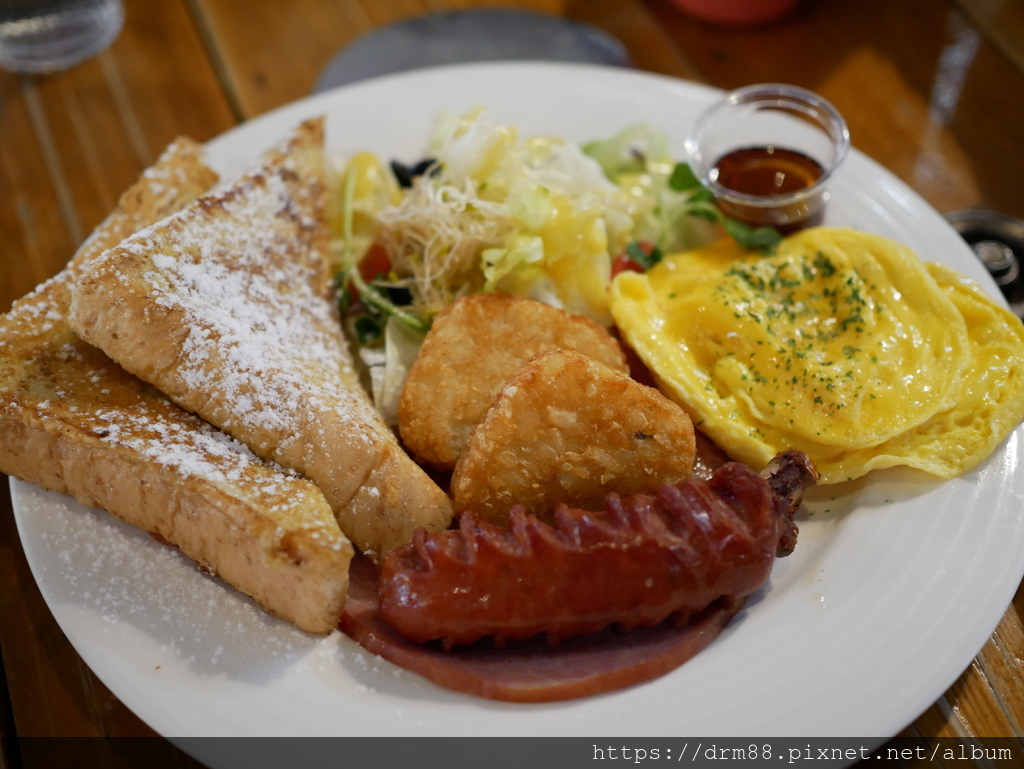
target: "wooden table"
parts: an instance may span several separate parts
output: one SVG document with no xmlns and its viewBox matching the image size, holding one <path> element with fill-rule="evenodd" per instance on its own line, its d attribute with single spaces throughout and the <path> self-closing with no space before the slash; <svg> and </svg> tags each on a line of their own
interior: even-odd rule
<svg viewBox="0 0 1024 769">
<path fill-rule="evenodd" d="M 375 28 L 413 15 L 496 3 L 461 0 L 291 0 L 285 4 L 245 0 L 127 0 L 126 28 L 109 51 L 67 72 L 33 79 L 0 72 L 0 310 L 61 268 L 75 248 L 113 206 L 119 194 L 174 136 L 184 133 L 204 141 L 242 121 L 309 93 L 323 67 L 340 48 Z M 635 67 L 730 88 L 754 82 L 784 81 L 814 89 L 834 102 L 849 120 L 854 145 L 905 180 L 941 212 L 980 206 L 1024 218 L 1024 128 L 1024 6 L 1016 0 L 808 0 L 782 22 L 756 29 L 719 28 L 682 15 L 666 0 L 531 0 L 510 4 L 590 22 L 616 35 L 628 49 Z M 21 767 L 35 739 L 51 737 L 154 737 L 153 732 L 119 702 L 88 669 L 63 636 L 41 598 L 26 564 L 5 489 L 0 495 L 0 759 L 0 767 Z M 1024 589 L 1019 591 L 989 642 L 951 688 L 901 735 L 925 745 L 940 737 L 1024 736 Z M 85 740 L 91 766 L 132 765 L 132 741 Z M 195 763 L 161 739 L 147 741 L 147 765 L 187 766 Z"/>
</svg>

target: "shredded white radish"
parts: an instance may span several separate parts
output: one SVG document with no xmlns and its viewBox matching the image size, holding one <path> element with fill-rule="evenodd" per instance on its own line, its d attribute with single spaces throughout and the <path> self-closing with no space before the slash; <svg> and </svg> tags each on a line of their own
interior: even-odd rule
<svg viewBox="0 0 1024 769">
<path fill-rule="evenodd" d="M 464 177 L 461 188 L 452 183 L 440 183 L 429 174 L 418 177 L 399 205 L 381 210 L 378 214 L 378 240 L 389 252 L 394 273 L 400 277 L 393 284 L 410 290 L 416 310 L 431 316 L 460 296 L 480 290 L 482 281 L 479 265 L 480 254 L 484 249 L 500 246 L 516 226 L 510 218 L 507 205 L 482 199 L 472 179 Z"/>
</svg>

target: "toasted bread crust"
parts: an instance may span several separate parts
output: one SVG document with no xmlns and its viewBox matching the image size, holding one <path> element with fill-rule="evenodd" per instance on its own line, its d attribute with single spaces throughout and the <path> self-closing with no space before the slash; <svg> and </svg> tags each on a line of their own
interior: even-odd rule
<svg viewBox="0 0 1024 769">
<path fill-rule="evenodd" d="M 177 140 L 122 198 L 117 209 L 81 248 L 64 271 L 21 300 L 0 321 L 0 470 L 52 490 L 71 494 L 85 504 L 100 507 L 175 544 L 201 566 L 254 598 L 262 607 L 314 633 L 333 630 L 346 598 L 351 545 L 342 535 L 322 494 L 312 483 L 257 459 L 249 450 L 177 406 L 153 388 L 123 370 L 99 350 L 77 338 L 68 324 L 67 311 L 73 282 L 98 255 L 134 231 L 178 209 L 208 188 L 216 176 L 200 162 L 200 147 L 189 140 Z"/>
<path fill-rule="evenodd" d="M 320 487 L 348 537 L 374 559 L 409 540 L 419 525 L 434 530 L 446 527 L 452 515 L 450 500 L 404 452 L 359 385 L 330 293 L 322 151 L 322 120 L 303 123 L 290 140 L 264 158 L 252 171 L 106 253 L 85 270 L 72 296 L 72 323 L 77 331 L 128 369 L 169 395 L 174 400 L 244 442 L 260 456 L 301 472 Z"/>
</svg>

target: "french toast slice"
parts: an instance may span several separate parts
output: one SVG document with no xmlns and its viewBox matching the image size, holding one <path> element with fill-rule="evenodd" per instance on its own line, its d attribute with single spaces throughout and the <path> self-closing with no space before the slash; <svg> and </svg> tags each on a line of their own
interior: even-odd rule
<svg viewBox="0 0 1024 769">
<path fill-rule="evenodd" d="M 174 212 L 206 192 L 217 176 L 201 162 L 201 146 L 185 138 L 175 141 L 121 198 L 116 209 L 83 245 L 63 271 L 17 302 L 0 320 L 0 470 L 105 510 L 174 544 L 198 564 L 256 600 L 264 608 L 310 632 L 327 632 L 335 627 L 346 598 L 352 545 L 342 534 L 321 492 L 309 481 L 257 458 L 249 449 L 178 406 L 74 334 L 67 318 L 72 285 L 94 259 L 135 231 Z"/>
<path fill-rule="evenodd" d="M 329 266 L 322 118 L 307 120 L 248 172 L 152 227 L 138 233 L 92 262 L 74 287 L 71 317 L 75 330 L 137 376 L 153 384 L 179 404 L 250 446 L 256 454 L 302 473 L 320 486 L 342 529 L 360 550 L 374 559 L 411 540 L 416 528 L 446 529 L 453 513 L 449 498 L 404 451 L 361 387 L 337 315 Z"/>
</svg>

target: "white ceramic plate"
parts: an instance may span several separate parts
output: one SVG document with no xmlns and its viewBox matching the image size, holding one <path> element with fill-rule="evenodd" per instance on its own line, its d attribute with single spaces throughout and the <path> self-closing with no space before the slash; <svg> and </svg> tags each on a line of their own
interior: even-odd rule
<svg viewBox="0 0 1024 769">
<path fill-rule="evenodd" d="M 795 554 L 777 563 L 771 582 L 710 648 L 671 674 L 632 689 L 567 703 L 534 706 L 496 703 L 446 691 L 365 653 L 341 634 L 312 637 L 260 612 L 248 599 L 199 572 L 188 560 L 101 512 L 21 482 L 11 482 L 15 512 L 28 561 L 50 608 L 76 649 L 107 686 L 154 729 L 166 736 L 279 735 L 794 736 L 891 737 L 932 704 L 968 665 L 1000 619 L 1024 573 L 1024 475 L 1018 469 L 1021 435 L 1018 428 L 986 463 L 959 479 L 941 483 L 912 472 L 880 472 L 863 481 L 815 491 L 803 520 Z M 628 125 L 645 120 L 667 132 L 680 158 L 687 129 L 717 92 L 688 83 L 627 70 L 544 64 L 492 64 L 424 70 L 358 84 L 298 102 L 231 131 L 208 144 L 213 162 L 226 175 L 237 171 L 306 116 L 327 113 L 329 148 L 341 154 L 367 149 L 407 162 L 421 158 L 436 114 L 483 106 L 527 135 L 547 133 L 583 140 L 609 136 Z M 997 290 L 954 230 L 908 187 L 856 151 L 836 179 L 827 220 L 900 239 L 928 260 L 943 261 Z"/>
</svg>

